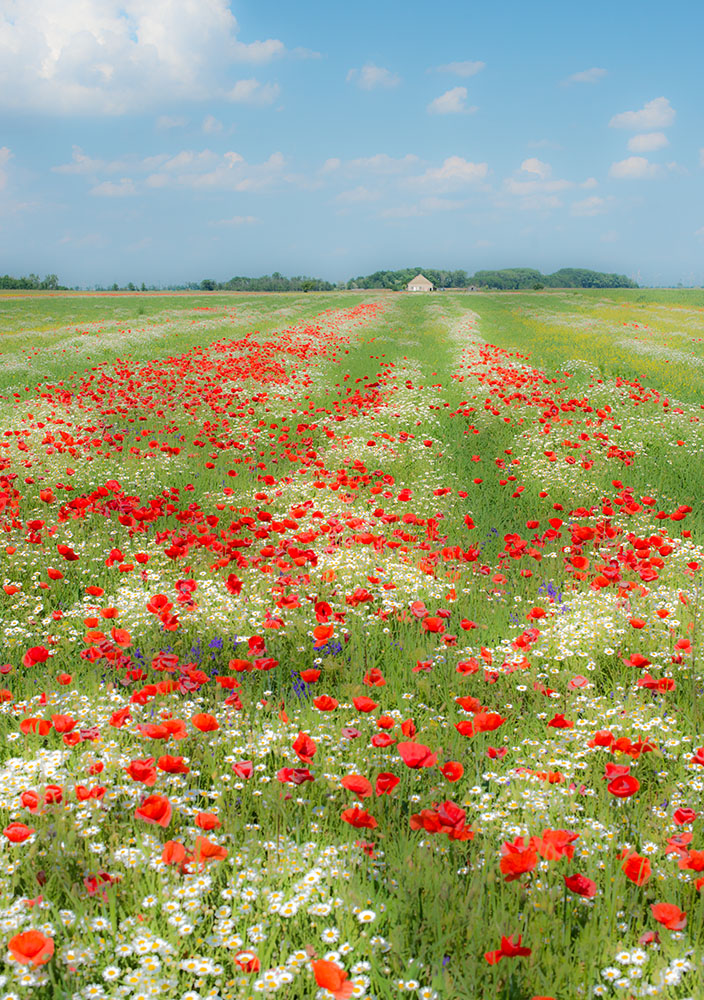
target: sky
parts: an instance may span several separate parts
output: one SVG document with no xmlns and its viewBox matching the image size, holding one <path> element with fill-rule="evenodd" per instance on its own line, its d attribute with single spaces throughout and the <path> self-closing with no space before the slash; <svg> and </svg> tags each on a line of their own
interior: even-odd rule
<svg viewBox="0 0 704 1000">
<path fill-rule="evenodd" d="M 701 58 L 704 5 L 694 0 L 557 2 L 447 0 L 438 4 L 391 0 L 297 0 L 0 0 L 0 274 L 54 273 L 68 286 L 135 282 L 156 285 L 269 273 L 306 274 L 338 281 L 375 271 L 416 265 L 467 270 L 524 265 L 549 272 L 568 265 L 624 273 L 643 284 L 704 284 L 704 62 Z"/>
</svg>

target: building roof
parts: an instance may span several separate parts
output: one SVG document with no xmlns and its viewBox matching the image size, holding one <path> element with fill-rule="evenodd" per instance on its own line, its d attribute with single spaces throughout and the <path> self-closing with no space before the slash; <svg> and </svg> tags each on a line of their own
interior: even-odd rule
<svg viewBox="0 0 704 1000">
<path fill-rule="evenodd" d="M 416 286 L 420 286 L 431 289 L 433 288 L 433 284 L 421 273 L 420 273 L 409 282 L 407 287 Z"/>
</svg>

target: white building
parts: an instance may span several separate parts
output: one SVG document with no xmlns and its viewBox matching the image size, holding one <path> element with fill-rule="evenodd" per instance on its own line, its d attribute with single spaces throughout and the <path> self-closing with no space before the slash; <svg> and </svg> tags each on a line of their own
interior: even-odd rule
<svg viewBox="0 0 704 1000">
<path fill-rule="evenodd" d="M 420 273 L 410 281 L 407 286 L 407 290 L 413 292 L 427 292 L 435 290 L 433 284 L 421 273 Z"/>
</svg>

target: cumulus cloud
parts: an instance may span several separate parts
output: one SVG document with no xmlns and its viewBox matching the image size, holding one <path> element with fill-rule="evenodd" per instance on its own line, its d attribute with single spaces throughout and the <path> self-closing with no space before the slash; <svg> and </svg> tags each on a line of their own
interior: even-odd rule
<svg viewBox="0 0 704 1000">
<path fill-rule="evenodd" d="M 545 180 L 551 176 L 552 170 L 550 165 L 536 158 L 528 158 L 522 162 L 520 170 L 529 173 L 536 174 L 543 180 Z"/>
<path fill-rule="evenodd" d="M 465 159 L 459 156 L 452 156 L 445 159 L 441 167 L 429 168 L 421 175 L 408 181 L 411 185 L 433 188 L 437 191 L 447 191 L 479 183 L 485 180 L 488 174 L 488 166 L 486 162 L 476 163 Z"/>
<path fill-rule="evenodd" d="M 467 106 L 465 103 L 467 96 L 467 89 L 462 86 L 458 86 L 447 91 L 443 94 L 431 101 L 428 107 L 428 112 L 432 114 L 474 113 L 478 110 L 477 106 Z"/>
<path fill-rule="evenodd" d="M 11 151 L 8 147 L 0 147 L 0 190 L 6 186 L 7 180 L 7 173 L 4 168 L 13 155 Z"/>
<path fill-rule="evenodd" d="M 0 104 L 6 108 L 64 114 L 120 114 L 143 110 L 165 101 L 200 100 L 224 95 L 233 88 L 232 69 L 241 63 L 263 65 L 286 52 L 282 41 L 275 39 L 245 43 L 238 38 L 238 24 L 225 0 L 96 0 L 19 0 L 3 4 L 0 14 Z"/>
<path fill-rule="evenodd" d="M 342 204 L 361 204 L 376 201 L 381 198 L 381 192 L 377 190 L 373 190 L 363 186 L 358 187 L 341 192 L 337 196 L 335 200 Z"/>
<path fill-rule="evenodd" d="M 371 172 L 381 174 L 395 174 L 400 173 L 412 167 L 419 162 L 419 157 L 413 154 L 407 154 L 401 157 L 392 157 L 385 153 L 381 153 L 368 157 L 361 157 L 350 160 L 346 165 L 351 169 Z"/>
<path fill-rule="evenodd" d="M 202 125 L 202 131 L 207 134 L 217 134 L 223 131 L 223 126 L 222 122 L 212 115 L 208 114 L 204 119 Z"/>
<path fill-rule="evenodd" d="M 237 227 L 258 224 L 261 220 L 253 215 L 241 216 L 238 215 L 230 218 L 218 220 L 210 223 L 211 226 L 224 227 Z"/>
<path fill-rule="evenodd" d="M 248 163 L 241 154 L 231 150 L 221 154 L 208 149 L 198 150 L 182 150 L 175 154 L 163 153 L 145 157 L 128 154 L 117 160 L 106 161 L 90 157 L 75 146 L 71 163 L 52 168 L 57 173 L 84 175 L 92 185 L 90 194 L 108 197 L 117 197 L 136 194 L 145 189 L 176 188 L 205 189 L 235 191 L 259 191 L 281 182 L 290 185 L 301 185 L 301 179 L 287 173 L 285 157 L 277 151 L 260 163 Z M 111 174 L 119 174 L 119 182 L 109 178 Z"/>
<path fill-rule="evenodd" d="M 475 75 L 485 68 L 486 63 L 482 61 L 461 61 L 459 62 L 453 62 L 436 67 L 437 72 L 453 74 L 462 77 L 467 78 Z"/>
<path fill-rule="evenodd" d="M 256 78 L 238 80 L 234 87 L 225 95 L 228 100 L 237 103 L 262 106 L 271 104 L 278 97 L 280 90 L 279 86 L 274 83 L 261 84 Z"/>
<path fill-rule="evenodd" d="M 593 84 L 604 78 L 608 73 L 607 69 L 594 67 L 589 69 L 575 73 L 566 79 L 563 84 L 567 85 L 575 83 Z"/>
<path fill-rule="evenodd" d="M 397 219 L 406 219 L 427 216 L 437 212 L 454 211 L 461 209 L 465 205 L 464 201 L 453 200 L 435 197 L 422 198 L 417 204 L 403 204 L 386 209 L 380 213 L 380 218 Z"/>
<path fill-rule="evenodd" d="M 658 150 L 669 145 L 669 141 L 663 132 L 652 132 L 651 133 L 639 134 L 633 136 L 629 139 L 627 144 L 629 151 L 639 154 Z"/>
<path fill-rule="evenodd" d="M 658 129 L 672 125 L 675 119 L 676 113 L 666 97 L 658 97 L 646 103 L 642 109 L 635 111 L 628 111 L 620 113 L 612 117 L 609 123 L 609 127 L 631 129 L 640 131 Z"/>
<path fill-rule="evenodd" d="M 612 164 L 609 173 L 611 177 L 618 179 L 643 179 L 652 178 L 658 176 L 660 172 L 660 168 L 656 165 L 649 162 L 647 158 L 639 156 L 632 156 Z"/>
<path fill-rule="evenodd" d="M 606 199 L 596 196 L 592 196 L 585 199 L 575 202 L 571 205 L 570 212 L 573 216 L 584 217 L 596 216 L 604 213 L 607 209 Z"/>
<path fill-rule="evenodd" d="M 389 70 L 385 68 L 377 66 L 371 63 L 367 63 L 360 69 L 354 68 L 349 70 L 346 77 L 347 82 L 355 83 L 360 89 L 367 90 L 372 90 L 378 88 L 392 88 L 396 86 L 400 83 L 400 77 Z"/>
<path fill-rule="evenodd" d="M 162 115 L 157 118 L 156 123 L 157 129 L 165 131 L 176 128 L 183 127 L 187 124 L 187 119 L 181 116 L 174 116 Z"/>
<path fill-rule="evenodd" d="M 137 192 L 132 178 L 122 178 L 117 182 L 109 181 L 105 181 L 94 186 L 90 191 L 91 195 L 106 197 L 116 198 L 135 195 Z"/>
</svg>

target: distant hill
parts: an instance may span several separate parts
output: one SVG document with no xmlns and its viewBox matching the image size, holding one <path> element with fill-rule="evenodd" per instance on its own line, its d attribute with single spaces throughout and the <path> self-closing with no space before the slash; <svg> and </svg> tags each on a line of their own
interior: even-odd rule
<svg viewBox="0 0 704 1000">
<path fill-rule="evenodd" d="M 624 275 L 605 273 L 579 268 L 564 268 L 545 276 L 538 270 L 527 268 L 512 268 L 497 270 L 480 270 L 470 277 L 465 270 L 439 270 L 431 268 L 414 267 L 392 271 L 378 271 L 370 275 L 357 277 L 347 283 L 347 288 L 384 288 L 402 291 L 411 279 L 421 272 L 438 288 L 466 288 L 472 286 L 508 290 L 531 289 L 537 286 L 556 288 L 637 288 L 637 284 Z"/>
</svg>

